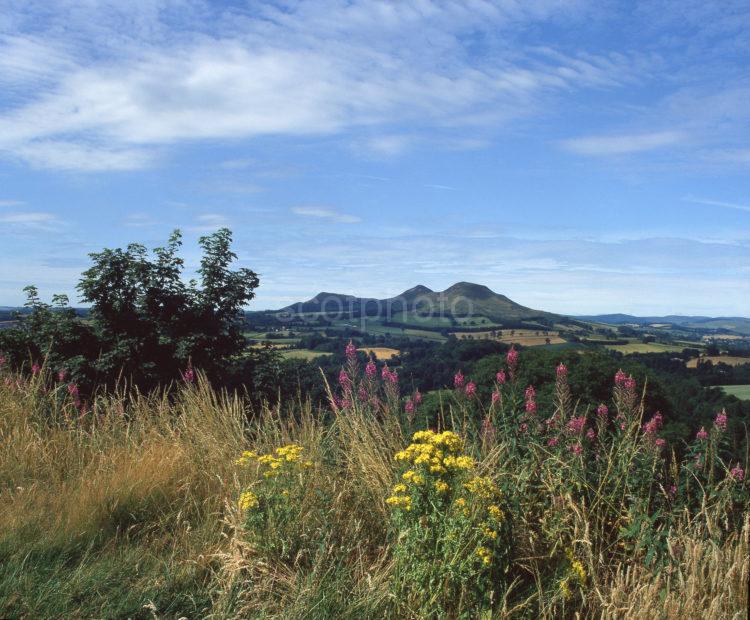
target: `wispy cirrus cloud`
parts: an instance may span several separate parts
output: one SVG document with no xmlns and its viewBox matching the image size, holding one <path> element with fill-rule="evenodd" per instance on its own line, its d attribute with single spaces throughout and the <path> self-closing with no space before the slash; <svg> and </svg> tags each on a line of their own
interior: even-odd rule
<svg viewBox="0 0 750 620">
<path fill-rule="evenodd" d="M 621 155 L 644 152 L 662 148 L 676 146 L 689 140 L 687 134 L 681 131 L 659 131 L 655 132 L 620 134 L 613 134 L 586 136 L 565 140 L 560 143 L 564 149 L 581 155 L 598 156 L 606 156 Z"/>
<path fill-rule="evenodd" d="M 710 199 L 691 196 L 686 196 L 682 198 L 683 201 L 698 204 L 742 211 L 750 212 L 750 204 L 743 204 L 732 202 L 722 201 Z"/>
<path fill-rule="evenodd" d="M 9 213 L 0 213 L 0 225 L 13 228 L 26 229 L 50 230 L 59 224 L 59 220 L 54 214 L 45 212 L 13 212 Z"/>
<path fill-rule="evenodd" d="M 175 16 L 173 3 L 152 2 L 135 8 L 130 18 L 109 3 L 111 16 L 96 2 L 88 10 L 71 5 L 70 15 L 32 3 L 26 19 L 16 19 L 13 37 L 0 38 L 0 81 L 27 85 L 0 108 L 0 151 L 39 167 L 89 171 L 126 170 L 148 167 L 156 160 L 154 149 L 194 140 L 245 139 L 267 136 L 317 136 L 381 127 L 380 136 L 363 141 L 371 151 L 392 156 L 406 151 L 413 141 L 392 129 L 393 124 L 409 123 L 438 133 L 445 127 L 465 127 L 469 135 L 445 141 L 452 144 L 485 144 L 485 138 L 470 135 L 503 124 L 545 104 L 546 99 L 573 89 L 602 88 L 636 79 L 624 55 L 569 55 L 530 48 L 520 53 L 504 39 L 518 24 L 568 18 L 575 10 L 547 0 L 530 3 L 501 2 L 477 4 L 425 2 L 419 8 L 403 4 L 328 0 L 313 4 L 290 2 L 282 8 L 270 2 L 257 3 L 252 10 L 219 9 L 200 2 L 188 3 L 177 32 L 168 28 Z M 474 55 L 466 35 L 482 32 L 486 56 Z M 64 24 L 67 37 L 61 41 L 56 34 Z M 50 66 L 48 57 L 65 58 Z"/>
<path fill-rule="evenodd" d="M 298 206 L 291 209 L 292 212 L 298 215 L 306 217 L 326 220 L 338 223 L 352 224 L 361 222 L 361 218 L 350 214 L 343 213 L 327 207 L 309 206 Z"/>
</svg>

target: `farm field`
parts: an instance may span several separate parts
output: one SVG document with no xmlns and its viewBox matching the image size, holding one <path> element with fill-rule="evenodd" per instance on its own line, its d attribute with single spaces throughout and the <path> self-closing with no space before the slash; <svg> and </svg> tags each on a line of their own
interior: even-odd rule
<svg viewBox="0 0 750 620">
<path fill-rule="evenodd" d="M 729 385 L 727 386 L 722 386 L 722 390 L 726 393 L 730 395 L 734 396 L 742 400 L 750 400 L 750 385 Z"/>
<path fill-rule="evenodd" d="M 635 341 L 622 345 L 609 345 L 605 347 L 608 349 L 620 352 L 624 354 L 641 353 L 653 353 L 676 352 L 681 352 L 684 346 L 672 344 L 652 343 L 644 343 Z"/>
<path fill-rule="evenodd" d="M 551 331 L 546 335 L 542 332 L 538 332 L 535 330 L 515 330 L 513 335 L 510 334 L 510 330 L 499 330 L 503 335 L 499 337 L 497 335 L 493 338 L 493 331 L 479 332 L 454 332 L 457 339 L 490 339 L 509 344 L 516 344 L 524 346 L 538 346 L 547 344 L 546 339 L 549 338 L 551 344 L 562 344 L 566 342 L 557 332 Z"/>
<path fill-rule="evenodd" d="M 392 314 L 390 321 L 418 326 L 431 327 L 452 327 L 452 322 L 450 318 L 442 316 L 421 316 L 415 312 L 407 311 Z"/>
<path fill-rule="evenodd" d="M 722 363 L 732 366 L 735 366 L 750 363 L 750 357 L 728 356 L 704 356 L 700 358 L 694 358 L 690 360 L 686 364 L 688 368 L 696 368 L 700 359 L 701 362 L 711 361 L 713 364 Z"/>
<path fill-rule="evenodd" d="M 378 360 L 387 360 L 391 359 L 396 356 L 400 355 L 400 351 L 397 349 L 385 347 L 364 347 L 357 350 L 362 351 L 369 355 L 374 354 Z"/>
</svg>

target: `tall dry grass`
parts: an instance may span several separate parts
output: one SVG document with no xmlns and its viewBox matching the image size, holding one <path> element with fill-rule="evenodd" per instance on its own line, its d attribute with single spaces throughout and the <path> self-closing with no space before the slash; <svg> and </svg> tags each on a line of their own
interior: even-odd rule
<svg viewBox="0 0 750 620">
<path fill-rule="evenodd" d="M 333 416 L 301 402 L 251 413 L 241 398 L 215 392 L 203 380 L 165 395 L 117 394 L 99 398 L 83 415 L 42 375 L 28 381 L 7 373 L 0 380 L 0 588 L 0 617 L 355 618 L 420 617 L 399 606 L 392 593 L 394 534 L 385 500 L 398 473 L 392 456 L 408 441 L 400 413 L 376 416 L 356 407 Z M 479 460 L 478 469 L 512 491 L 514 535 L 508 586 L 493 617 L 704 618 L 741 618 L 747 609 L 750 521 L 746 510 L 742 523 L 725 523 L 721 511 L 712 504 L 676 523 L 667 537 L 670 553 L 664 564 L 645 569 L 638 550 L 609 555 L 602 537 L 602 510 L 562 491 L 568 472 L 564 463 L 547 467 L 539 477 L 502 437 L 490 443 L 476 438 L 469 446 Z M 269 557 L 247 538 L 237 497 L 253 478 L 234 463 L 245 448 L 265 453 L 290 442 L 300 445 L 316 466 L 285 533 L 304 532 L 303 549 L 292 559 Z M 561 537 L 590 552 L 584 558 L 589 577 L 581 599 L 561 603 L 550 580 L 561 549 L 540 538 L 538 518 L 554 510 Z M 466 413 L 458 405 L 444 418 L 465 421 Z"/>
</svg>

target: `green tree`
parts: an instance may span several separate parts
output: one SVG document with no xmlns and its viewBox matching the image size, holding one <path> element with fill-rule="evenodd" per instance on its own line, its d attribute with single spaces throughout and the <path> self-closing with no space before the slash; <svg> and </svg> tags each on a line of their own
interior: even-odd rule
<svg viewBox="0 0 750 620">
<path fill-rule="evenodd" d="M 257 275 L 248 268 L 231 269 L 238 256 L 231 250 L 232 234 L 225 228 L 198 240 L 204 254 L 198 271 L 199 279 L 185 283 L 182 278 L 184 263 L 178 252 L 182 244 L 181 232 L 175 230 L 165 246 L 154 249 L 151 255 L 141 243 L 90 254 L 93 265 L 84 272 L 78 286 L 82 301 L 91 305 L 88 320 L 82 322 L 63 296 L 55 296 L 53 308 L 41 302 L 35 287 L 27 287 L 29 314 L 20 318 L 21 328 L 0 335 L 0 350 L 11 349 L 14 361 L 46 355 L 57 366 L 74 370 L 75 379 L 85 383 L 111 385 L 123 377 L 145 390 L 172 381 L 190 364 L 221 381 L 245 348 L 241 317 L 242 307 L 252 299 L 259 282 Z"/>
</svg>

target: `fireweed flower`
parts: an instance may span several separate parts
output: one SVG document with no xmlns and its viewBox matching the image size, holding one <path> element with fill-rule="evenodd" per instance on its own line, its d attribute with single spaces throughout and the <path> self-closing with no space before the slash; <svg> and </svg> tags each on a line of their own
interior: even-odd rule
<svg viewBox="0 0 750 620">
<path fill-rule="evenodd" d="M 596 437 L 596 433 L 593 428 L 591 428 L 587 431 L 586 435 L 587 439 L 591 440 L 592 442 Z"/>
<path fill-rule="evenodd" d="M 503 370 L 499 370 L 496 375 L 496 379 L 497 383 L 501 385 L 506 383 L 506 374 Z"/>
<path fill-rule="evenodd" d="M 666 446 L 666 440 L 662 438 L 657 438 L 655 441 L 655 445 L 660 448 Z"/>
<path fill-rule="evenodd" d="M 536 393 L 534 387 L 530 385 L 526 388 L 525 393 L 525 411 L 531 414 L 535 414 L 537 410 L 537 405 L 535 399 Z"/>
<path fill-rule="evenodd" d="M 552 438 L 548 440 L 547 445 L 549 447 L 554 447 L 558 445 L 558 441 L 560 441 L 556 438 Z"/>
<path fill-rule="evenodd" d="M 556 371 L 556 376 L 559 378 L 566 378 L 568 373 L 568 370 L 565 364 L 561 363 L 557 366 Z"/>
<path fill-rule="evenodd" d="M 734 479 L 740 482 L 744 480 L 745 473 L 742 467 L 737 464 L 730 472 L 730 476 Z"/>
<path fill-rule="evenodd" d="M 37 375 L 40 372 L 41 368 L 38 363 L 34 363 L 31 368 L 31 370 L 33 375 Z"/>
<path fill-rule="evenodd" d="M 614 382 L 615 380 L 615 385 L 619 387 L 624 387 L 625 383 L 627 380 L 627 376 L 620 368 L 615 375 Z"/>
<path fill-rule="evenodd" d="M 421 392 L 417 389 L 414 394 L 413 399 L 415 405 L 420 405 L 422 402 L 422 396 Z"/>
<path fill-rule="evenodd" d="M 342 369 L 340 372 L 338 377 L 339 383 L 343 390 L 347 392 L 351 390 L 352 384 L 351 386 L 351 381 L 346 371 Z"/>
<path fill-rule="evenodd" d="M 67 376 L 67 371 L 66 369 L 62 369 L 58 371 L 57 377 L 59 382 L 64 382 Z"/>
<path fill-rule="evenodd" d="M 405 410 L 407 414 L 413 414 L 415 410 L 415 406 L 414 402 L 410 399 L 405 403 Z"/>
<path fill-rule="evenodd" d="M 183 380 L 187 383 L 194 383 L 195 375 L 192 367 L 189 363 L 186 369 L 183 373 L 182 371 L 182 376 Z"/>
<path fill-rule="evenodd" d="M 521 433 L 525 433 L 524 434 L 528 432 L 528 424 L 526 423 L 521 423 L 519 428 Z"/>
<path fill-rule="evenodd" d="M 506 361 L 508 365 L 508 373 L 512 382 L 515 378 L 518 362 L 519 354 L 514 347 L 511 347 L 506 356 Z"/>
<path fill-rule="evenodd" d="M 706 432 L 705 428 L 701 426 L 701 429 L 697 432 L 696 437 L 697 440 L 706 440 L 708 437 L 708 432 Z"/>
<path fill-rule="evenodd" d="M 597 409 L 597 415 L 602 419 L 606 419 L 608 416 L 609 411 L 607 406 L 603 404 L 600 404 Z"/>
<path fill-rule="evenodd" d="M 476 393 L 477 386 L 476 385 L 473 381 L 471 381 L 466 385 L 465 390 L 466 395 L 470 398 L 474 396 Z"/>
<path fill-rule="evenodd" d="M 398 384 L 398 376 L 396 371 L 391 371 L 386 364 L 383 368 L 381 374 L 383 381 L 389 384 L 394 385 Z"/>
<path fill-rule="evenodd" d="M 574 443 L 570 448 L 573 453 L 578 456 L 579 456 L 583 453 L 583 449 L 580 443 Z"/>
<path fill-rule="evenodd" d="M 463 373 L 459 370 L 454 376 L 454 388 L 459 389 L 463 387 L 465 379 Z"/>
<path fill-rule="evenodd" d="M 345 353 L 347 360 L 352 361 L 356 359 L 357 351 L 356 347 L 351 340 L 350 340 L 345 349 Z"/>
<path fill-rule="evenodd" d="M 662 416 L 660 412 L 656 412 L 650 421 L 644 424 L 642 429 L 644 433 L 648 435 L 652 435 L 656 433 L 661 428 L 663 424 L 663 420 Z"/>
<path fill-rule="evenodd" d="M 360 385 L 358 389 L 358 395 L 357 393 L 358 398 L 361 402 L 365 402 L 368 398 L 368 394 L 367 390 L 364 385 Z"/>
<path fill-rule="evenodd" d="M 511 347 L 506 356 L 506 360 L 509 366 L 513 367 L 517 364 L 519 355 L 517 350 L 513 347 Z"/>
<path fill-rule="evenodd" d="M 501 401 L 501 395 L 499 391 L 494 391 L 492 394 L 492 403 L 495 404 Z"/>
<path fill-rule="evenodd" d="M 717 428 L 722 431 L 726 431 L 727 427 L 727 423 L 728 417 L 725 410 L 720 411 L 722 412 L 717 413 L 714 423 Z"/>
<path fill-rule="evenodd" d="M 371 360 L 365 365 L 365 374 L 369 379 L 373 379 L 377 373 L 377 368 L 375 363 Z"/>
<path fill-rule="evenodd" d="M 570 433 L 577 434 L 581 433 L 585 427 L 586 419 L 585 415 L 579 417 L 575 417 L 570 420 L 567 425 L 567 429 Z"/>
</svg>

